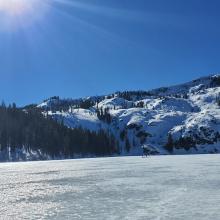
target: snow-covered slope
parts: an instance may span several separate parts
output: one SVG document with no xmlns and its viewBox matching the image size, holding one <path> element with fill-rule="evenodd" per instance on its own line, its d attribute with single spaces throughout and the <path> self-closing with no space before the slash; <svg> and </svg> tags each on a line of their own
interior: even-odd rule
<svg viewBox="0 0 220 220">
<path fill-rule="evenodd" d="M 165 96 L 170 95 L 175 95 L 179 94 L 181 95 L 186 94 L 195 89 L 198 89 L 209 88 L 209 87 L 214 85 L 216 83 L 212 80 L 219 77 L 219 74 L 215 74 L 210 76 L 204 77 L 179 85 L 172 86 L 168 87 L 164 87 L 150 91 L 152 94 Z"/>
<path fill-rule="evenodd" d="M 220 75 L 214 75 L 212 76 L 204 77 L 185 84 L 152 90 L 137 96 L 133 96 L 134 92 L 127 92 L 125 97 L 119 97 L 118 93 L 107 96 L 92 99 L 93 105 L 86 109 L 78 108 L 69 102 L 68 109 L 57 111 L 51 111 L 51 101 L 44 102 L 38 106 L 46 114 L 52 115 L 56 119 L 62 120 L 70 128 L 79 127 L 95 131 L 103 129 L 114 134 L 120 144 L 121 154 L 138 155 L 142 153 L 142 147 L 146 147 L 153 153 L 165 154 L 172 153 L 178 154 L 189 153 L 215 153 L 220 152 L 220 108 L 219 104 L 220 84 Z M 59 99 L 52 102 L 55 107 L 56 103 L 62 103 Z M 131 98 L 126 98 L 129 94 L 131 94 Z"/>
<path fill-rule="evenodd" d="M 94 131 L 96 131 L 103 128 L 104 129 L 106 128 L 106 124 L 99 120 L 96 113 L 93 111 L 88 109 L 84 109 L 78 108 L 80 109 L 74 109 L 70 111 L 66 112 L 61 112 L 57 111 L 56 113 L 51 113 L 53 112 L 49 111 L 48 114 L 61 121 L 63 120 L 64 124 L 69 127 L 72 128 L 83 127 L 81 128 L 88 129 Z"/>
</svg>

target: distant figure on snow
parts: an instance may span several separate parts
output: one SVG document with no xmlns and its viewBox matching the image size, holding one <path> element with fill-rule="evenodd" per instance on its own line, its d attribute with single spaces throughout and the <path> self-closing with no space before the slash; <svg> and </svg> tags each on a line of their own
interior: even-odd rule
<svg viewBox="0 0 220 220">
<path fill-rule="evenodd" d="M 142 157 L 145 157 L 150 156 L 150 150 L 145 146 L 142 147 L 143 151 Z"/>
</svg>

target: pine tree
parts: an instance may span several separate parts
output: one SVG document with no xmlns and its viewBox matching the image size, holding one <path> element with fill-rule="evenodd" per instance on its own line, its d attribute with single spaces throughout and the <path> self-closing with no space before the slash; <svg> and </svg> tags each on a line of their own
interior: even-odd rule
<svg viewBox="0 0 220 220">
<path fill-rule="evenodd" d="M 103 131 L 99 133 L 93 132 L 79 128 L 71 129 L 65 126 L 62 118 L 58 120 L 54 120 L 51 116 L 42 116 L 41 109 L 35 108 L 29 108 L 24 111 L 17 108 L 14 104 L 11 108 L 3 106 L 0 106 L 0 141 L 1 151 L 7 151 L 10 146 L 12 153 L 17 148 L 24 148 L 28 151 L 33 150 L 38 150 L 54 158 L 61 156 L 65 156 L 65 158 L 73 157 L 74 154 L 80 154 L 83 156 L 87 154 L 100 155 L 110 155 L 117 152 L 118 147 L 113 136 Z"/>
<path fill-rule="evenodd" d="M 173 139 L 171 134 L 169 132 L 168 136 L 168 140 L 166 146 L 165 144 L 165 149 L 169 151 L 169 152 L 173 152 L 174 144 Z"/>
<path fill-rule="evenodd" d="M 125 147 L 127 152 L 129 153 L 130 151 L 131 146 L 128 138 L 126 138 Z"/>
</svg>

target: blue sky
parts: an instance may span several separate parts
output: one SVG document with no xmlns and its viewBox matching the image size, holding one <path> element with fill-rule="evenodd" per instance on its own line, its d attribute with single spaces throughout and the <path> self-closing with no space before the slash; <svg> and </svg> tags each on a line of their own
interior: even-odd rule
<svg viewBox="0 0 220 220">
<path fill-rule="evenodd" d="M 106 1 L 100 0 L 34 0 L 36 5 L 42 1 L 41 5 L 33 10 L 12 15 L 0 8 L 0 99 L 10 102 L 15 102 L 21 105 L 32 103 L 37 103 L 48 97 L 56 95 L 63 97 L 80 97 L 105 94 L 120 90 L 128 90 L 149 89 L 184 82 L 201 76 L 220 71 L 220 62 L 219 58 L 220 46 L 220 16 L 219 12 L 220 4 L 218 0 L 134 0 L 110 0 Z"/>
</svg>

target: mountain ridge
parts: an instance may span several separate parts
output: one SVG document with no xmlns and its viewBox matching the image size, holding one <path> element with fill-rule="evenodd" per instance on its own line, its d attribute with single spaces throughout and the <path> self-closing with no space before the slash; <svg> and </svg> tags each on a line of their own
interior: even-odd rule
<svg viewBox="0 0 220 220">
<path fill-rule="evenodd" d="M 59 97 L 53 97 L 36 106 L 41 109 L 44 115 L 48 114 L 57 120 L 62 121 L 70 128 L 74 128 L 81 127 L 88 130 L 97 131 L 102 128 L 107 132 L 113 134 L 119 143 L 120 147 L 120 153 L 123 155 L 141 155 L 143 146 L 147 148 L 153 153 L 164 154 L 174 153 L 172 154 L 197 153 L 216 153 L 220 151 L 220 125 L 219 95 L 220 93 L 220 74 L 215 74 L 196 79 L 192 81 L 185 83 L 168 87 L 163 87 L 147 91 L 132 91 L 118 92 L 104 96 L 95 96 L 78 99 L 59 99 Z"/>
</svg>

